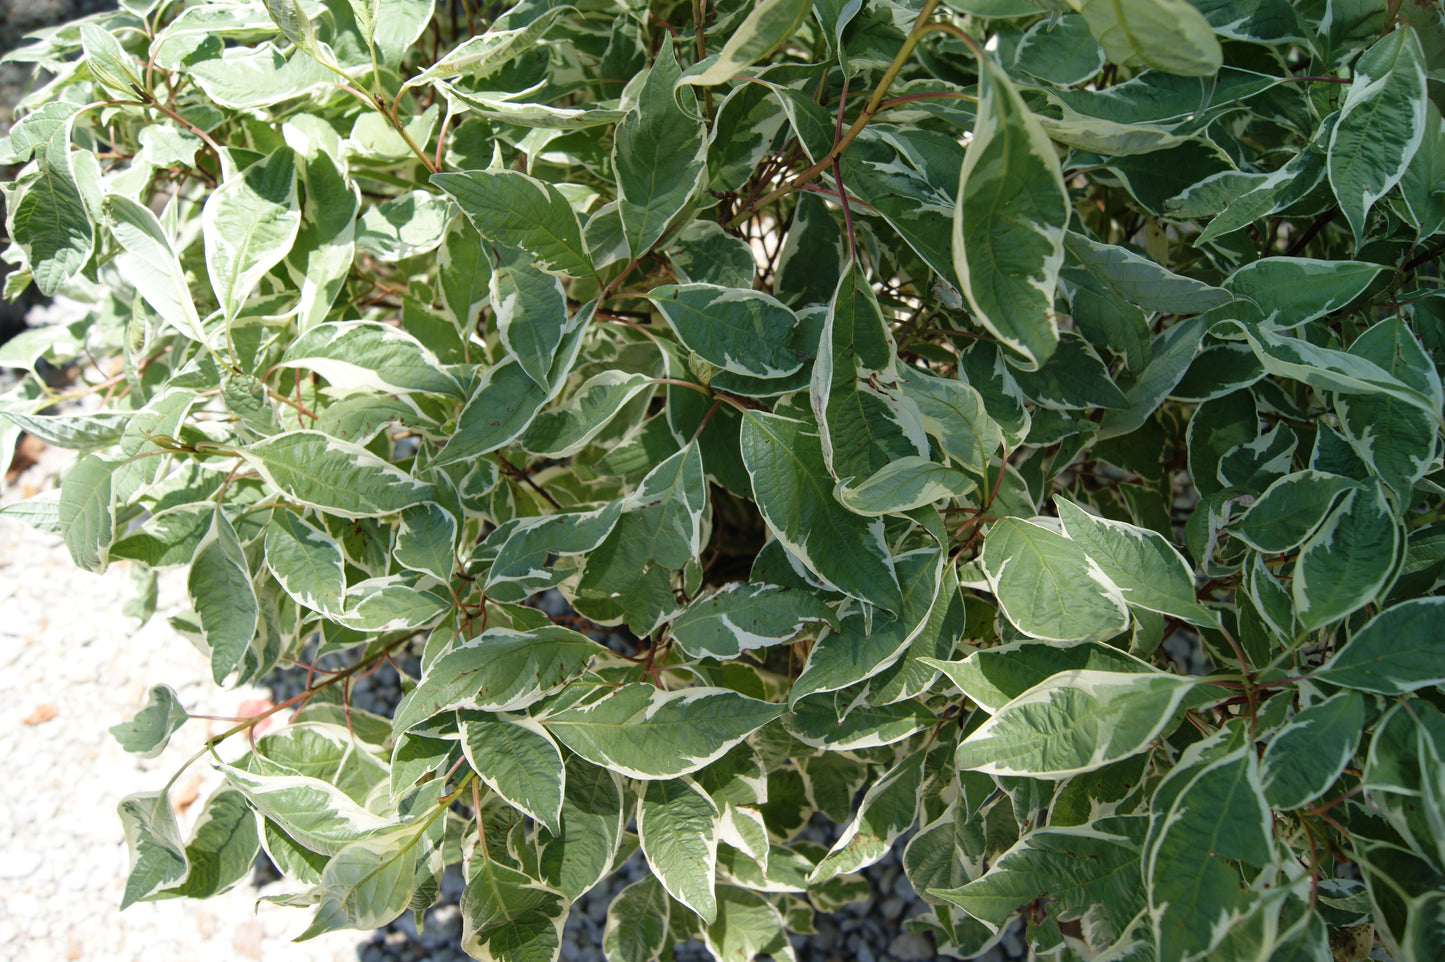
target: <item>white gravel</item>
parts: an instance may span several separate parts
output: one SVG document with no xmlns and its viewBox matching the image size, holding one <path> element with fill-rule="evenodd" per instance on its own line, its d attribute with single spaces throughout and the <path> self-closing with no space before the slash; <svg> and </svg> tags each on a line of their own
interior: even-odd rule
<svg viewBox="0 0 1445 962">
<path fill-rule="evenodd" d="M 121 610 L 133 592 L 129 563 L 117 563 L 101 576 L 77 570 L 60 540 L 0 515 L 0 772 L 0 960 L 7 962 L 141 962 L 353 962 L 368 933 L 340 931 L 300 945 L 289 942 L 307 926 L 308 912 L 257 902 L 258 891 L 245 881 L 225 894 L 204 902 L 180 900 L 139 904 L 118 910 L 129 861 L 116 806 L 127 793 L 158 789 L 221 723 L 195 720 L 182 727 L 160 757 L 143 761 L 122 751 L 106 729 L 133 716 L 153 683 L 170 683 L 190 712 L 232 716 L 244 700 L 266 697 L 257 690 L 220 691 L 210 682 L 208 660 L 166 624 L 166 617 L 186 604 L 181 572 L 162 574 L 158 614 L 143 627 Z M 203 761 L 182 774 L 171 794 L 185 832 L 220 779 Z M 0 498 L 6 502 L 51 484 L 65 453 L 51 450 Z"/>
</svg>

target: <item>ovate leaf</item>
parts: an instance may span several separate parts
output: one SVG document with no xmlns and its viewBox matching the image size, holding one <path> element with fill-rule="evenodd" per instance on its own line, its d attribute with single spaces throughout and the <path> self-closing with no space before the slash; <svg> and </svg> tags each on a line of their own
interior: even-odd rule
<svg viewBox="0 0 1445 962">
<path fill-rule="evenodd" d="M 1415 31 L 1405 26 L 1386 34 L 1359 58 L 1328 148 L 1328 177 L 1358 246 L 1362 243 L 1371 206 L 1402 178 L 1415 151 L 1419 148 L 1425 131 L 1426 99 L 1424 55 Z"/>
<path fill-rule="evenodd" d="M 616 128 L 613 157 L 619 195 L 619 212 L 631 256 L 639 257 L 657 242 L 689 201 L 705 173 L 707 137 L 704 126 L 696 114 L 696 97 L 691 88 L 673 89 L 681 73 L 670 43 L 666 43 L 650 69 L 631 86 L 623 104 L 630 109 Z"/>
<path fill-rule="evenodd" d="M 584 703 L 554 711 L 538 719 L 556 739 L 587 760 L 637 779 L 664 779 L 694 772 L 720 757 L 749 734 L 783 713 L 783 707 L 750 698 L 725 689 L 701 687 L 669 692 L 644 683 L 631 683 L 607 692 Z"/>
<path fill-rule="evenodd" d="M 959 282 L 975 318 L 1034 370 L 1047 360 L 1058 343 L 1058 327 L 1052 304 L 1063 257 L 1063 237 L 1071 209 L 1055 148 L 1007 76 L 987 59 L 981 60 L 979 117 L 961 169 L 958 202 L 954 212 L 953 259 Z"/>
<path fill-rule="evenodd" d="M 547 269 L 577 277 L 592 275 L 590 256 L 582 239 L 580 223 L 573 207 L 554 186 L 516 171 L 502 170 L 475 170 L 462 173 L 434 174 L 431 180 L 454 198 L 482 237 L 499 244 L 527 251 Z M 549 13 L 554 20 L 557 12 L 555 8 Z"/>
<path fill-rule="evenodd" d="M 1297 616 L 1306 629 L 1325 625 L 1370 602 L 1394 573 L 1401 548 L 1401 528 L 1379 482 L 1347 492 L 1333 512 L 1302 546 L 1293 573 L 1292 592 Z"/>
<path fill-rule="evenodd" d="M 1177 725 L 1179 711 L 1195 682 L 1191 679 L 1164 673 L 1129 673 L 1076 668 L 1056 674 L 1008 702 L 957 746 L 957 767 L 998 775 L 1027 775 L 1038 778 L 1058 779 L 1092 770 L 1150 748 L 1154 740 Z"/>
<path fill-rule="evenodd" d="M 772 530 L 787 549 L 839 590 L 896 612 L 902 597 L 889 552 L 884 543 L 882 521 L 860 517 L 847 510 L 832 496 L 833 482 L 826 469 L 820 438 L 801 422 L 769 413 L 748 413 L 741 428 L 742 455 L 758 506 Z"/>
<path fill-rule="evenodd" d="M 1325 665 L 1310 676 L 1330 684 L 1388 695 L 1397 695 L 1445 682 L 1445 638 L 1439 631 L 1440 620 L 1445 609 L 1445 598 L 1430 597 L 1412 599 L 1386 609 L 1366 623 Z"/>
<path fill-rule="evenodd" d="M 1185 0 L 1084 0 L 1073 4 L 1082 13 L 1109 60 L 1127 66 L 1146 66 L 1172 74 L 1187 76 L 1212 76 L 1220 69 L 1224 56 L 1210 24 L 1195 6 Z"/>
<path fill-rule="evenodd" d="M 109 730 L 124 749 L 143 758 L 153 758 L 160 754 L 165 748 L 171 735 L 182 726 L 189 717 L 172 688 L 166 685 L 155 685 L 148 691 L 146 703 L 130 721 L 112 726 Z"/>
<path fill-rule="evenodd" d="M 553 740 L 535 720 L 521 715 L 496 715 L 465 711 L 458 714 L 462 745 L 469 763 L 483 781 L 509 803 L 559 835 L 565 777 L 563 759 Z"/>
<path fill-rule="evenodd" d="M 568 901 L 562 894 L 517 871 L 480 856 L 462 896 L 461 909 L 463 920 L 461 948 L 479 962 L 554 962 L 560 949 L 562 928 L 566 918 Z"/>
<path fill-rule="evenodd" d="M 1299 808 L 1324 794 L 1335 782 L 1358 748 L 1365 719 L 1365 700 L 1356 691 L 1344 691 L 1301 711 L 1272 738 L 1261 760 L 1263 792 L 1272 806 L 1280 811 Z"/>
<path fill-rule="evenodd" d="M 398 704 L 393 723 L 394 730 L 401 733 L 442 712 L 462 707 L 484 711 L 516 711 L 537 700 L 545 693 L 579 672 L 600 648 L 585 636 L 565 628 L 550 625 L 525 631 L 494 627 L 446 652 L 429 665 L 418 684 Z"/>
<path fill-rule="evenodd" d="M 742 652 L 785 643 L 796 637 L 809 624 L 826 623 L 835 621 L 832 609 L 816 596 L 801 590 L 761 584 L 734 583 L 698 598 L 671 625 L 670 632 L 677 645 L 691 656 L 724 659 L 736 658 Z"/>
<path fill-rule="evenodd" d="M 803 0 L 764 0 L 751 9 L 741 24 L 731 33 L 715 61 L 698 65 L 706 68 L 696 72 L 691 71 L 680 79 L 678 83 L 704 86 L 712 86 L 726 82 L 743 69 L 763 58 L 774 49 L 791 38 L 811 8 L 811 4 Z"/>
<path fill-rule="evenodd" d="M 212 675 L 219 685 L 245 654 L 256 628 L 259 616 L 259 607 L 247 562 L 234 529 L 218 504 L 213 513 L 211 527 L 196 550 L 187 581 L 187 590 L 201 627 L 202 637 L 210 648 Z"/>
<path fill-rule="evenodd" d="M 360 446 L 314 431 L 293 431 L 267 438 L 237 452 L 273 486 L 295 501 L 344 517 L 359 518 L 396 513 L 413 504 L 434 499 L 432 484 L 419 481 Z"/>
<path fill-rule="evenodd" d="M 710 923 L 717 917 L 717 900 L 714 892 L 719 811 L 715 803 L 690 778 L 646 782 L 638 815 L 638 831 L 642 848 L 653 871 L 669 894 Z"/>
<path fill-rule="evenodd" d="M 233 320 L 262 277 L 286 256 L 294 242 L 301 220 L 296 191 L 296 154 L 288 147 L 281 147 L 220 185 L 207 199 L 201 218 L 208 276 L 226 320 Z"/>
</svg>

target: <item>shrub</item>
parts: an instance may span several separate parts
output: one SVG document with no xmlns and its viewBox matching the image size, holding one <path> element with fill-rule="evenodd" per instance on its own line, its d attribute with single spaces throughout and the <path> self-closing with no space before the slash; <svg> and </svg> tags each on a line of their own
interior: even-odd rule
<svg viewBox="0 0 1445 962">
<path fill-rule="evenodd" d="M 217 684 L 255 682 L 285 657 L 346 652 L 351 668 L 312 679 L 288 725 L 253 740 L 185 838 L 161 787 L 120 806 L 133 860 L 123 900 L 206 896 L 237 882 L 262 848 L 314 909 L 305 934 L 377 925 L 433 902 L 445 864 L 465 865 L 463 948 L 479 959 L 553 960 L 568 906 L 640 845 L 652 872 L 613 901 L 604 948 L 613 962 L 644 962 L 695 936 L 722 960 L 793 956 L 787 936 L 909 831 L 903 865 L 935 914 L 910 922 L 951 955 L 980 953 L 1018 916 L 1038 957 L 1129 960 L 1350 958 L 1349 938 L 1403 960 L 1436 958 L 1445 932 L 1445 645 L 1441 445 L 1445 305 L 1435 260 L 1445 242 L 1445 17 L 1430 3 L 1035 0 L 520 4 L 481 9 L 468 0 L 121 0 L 120 9 L 50 32 L 11 56 L 46 71 L 0 151 L 24 170 L 5 190 L 12 297 L 30 283 L 91 305 L 84 322 L 26 332 L 0 352 L 16 368 L 75 364 L 98 411 L 47 413 L 59 395 L 34 375 L 4 397 L 4 450 L 22 431 L 83 453 L 55 492 L 6 509 L 63 536 L 78 566 L 186 567 L 191 609 L 171 621 L 206 649 Z M 391 719 L 348 708 L 349 679 L 407 648 L 422 664 Z M 174 692 L 161 684 L 118 737 L 130 751 L 155 753 L 188 719 Z M 795 841 L 813 812 L 847 825 L 830 851 Z M 553 618 L 525 602 L 553 587 L 576 611 Z M 196 753 L 252 733 L 246 718 Z"/>
</svg>

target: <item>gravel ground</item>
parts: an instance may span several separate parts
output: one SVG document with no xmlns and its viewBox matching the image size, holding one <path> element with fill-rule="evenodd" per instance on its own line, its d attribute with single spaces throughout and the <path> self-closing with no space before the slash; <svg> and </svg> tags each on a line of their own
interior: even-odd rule
<svg viewBox="0 0 1445 962">
<path fill-rule="evenodd" d="M 0 515 L 0 757 L 5 758 L 5 789 L 0 794 L 0 959 L 16 962 L 91 960 L 98 962 L 194 962 L 199 959 L 289 962 L 353 962 L 363 933 L 336 933 L 305 944 L 288 943 L 307 923 L 304 913 L 256 901 L 258 891 L 244 884 L 211 901 L 143 903 L 118 911 L 129 862 L 115 806 L 125 794 L 159 788 L 219 723 L 195 720 L 181 730 L 161 756 L 145 761 L 123 752 L 106 730 L 135 714 L 152 683 L 171 683 L 189 711 L 234 716 L 246 700 L 266 697 L 264 690 L 218 690 L 210 681 L 207 659 L 167 626 L 165 616 L 185 606 L 184 579 L 178 571 L 161 575 L 158 614 L 143 626 L 121 610 L 134 593 L 128 565 L 118 564 L 100 576 L 77 570 L 60 540 Z M 200 762 L 179 779 L 171 797 L 185 828 L 220 778 Z M 0 500 L 8 502 L 39 490 L 69 458 L 51 449 Z"/>
</svg>

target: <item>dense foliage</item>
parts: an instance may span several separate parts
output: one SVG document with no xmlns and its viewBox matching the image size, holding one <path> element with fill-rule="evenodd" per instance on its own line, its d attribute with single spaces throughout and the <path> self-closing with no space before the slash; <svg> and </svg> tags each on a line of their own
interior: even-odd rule
<svg viewBox="0 0 1445 962">
<path fill-rule="evenodd" d="M 315 918 L 304 934 L 376 925 L 433 902 L 444 865 L 464 863 L 464 948 L 478 959 L 553 960 L 568 906 L 639 846 L 653 872 L 613 902 L 604 948 L 613 962 L 647 962 L 694 936 L 724 961 L 794 955 L 785 934 L 859 893 L 857 875 L 909 831 L 904 867 L 935 915 L 910 921 L 952 955 L 980 953 L 1019 915 L 1037 958 L 1219 960 L 1436 959 L 1445 938 L 1445 595 L 1445 481 L 1440 462 L 1445 303 L 1435 259 L 1445 242 L 1445 15 L 1429 0 L 721 0 L 524 0 L 509 8 L 449 0 L 121 0 L 119 10 L 49 32 L 11 56 L 44 69 L 0 155 L 25 167 L 5 191 L 12 295 L 30 283 L 91 305 L 83 322 L 30 331 L 0 349 L 0 363 L 32 372 L 2 400 L 0 451 L 23 432 L 84 453 L 55 491 L 5 509 L 64 537 L 77 564 L 96 572 L 124 558 L 142 571 L 140 610 L 154 609 L 154 569 L 185 568 L 191 608 L 171 621 L 207 652 L 217 684 L 253 683 L 283 659 L 347 652 L 350 668 L 313 677 L 288 724 L 254 738 L 254 717 L 206 741 L 226 782 L 185 835 L 162 788 L 126 799 L 121 811 L 133 857 L 124 901 L 206 896 L 238 882 L 263 848 Z M 390 720 L 348 706 L 350 679 L 410 646 L 422 668 Z M 160 684 L 118 739 L 136 753 L 157 752 L 188 718 L 174 691 Z M 815 811 L 846 826 L 830 851 L 796 838 Z M 526 601 L 558 587 L 577 612 L 552 619 Z M 41 363 L 76 369 L 79 385 L 50 388 Z M 76 395 L 100 401 L 81 413 L 52 406 Z"/>
</svg>

